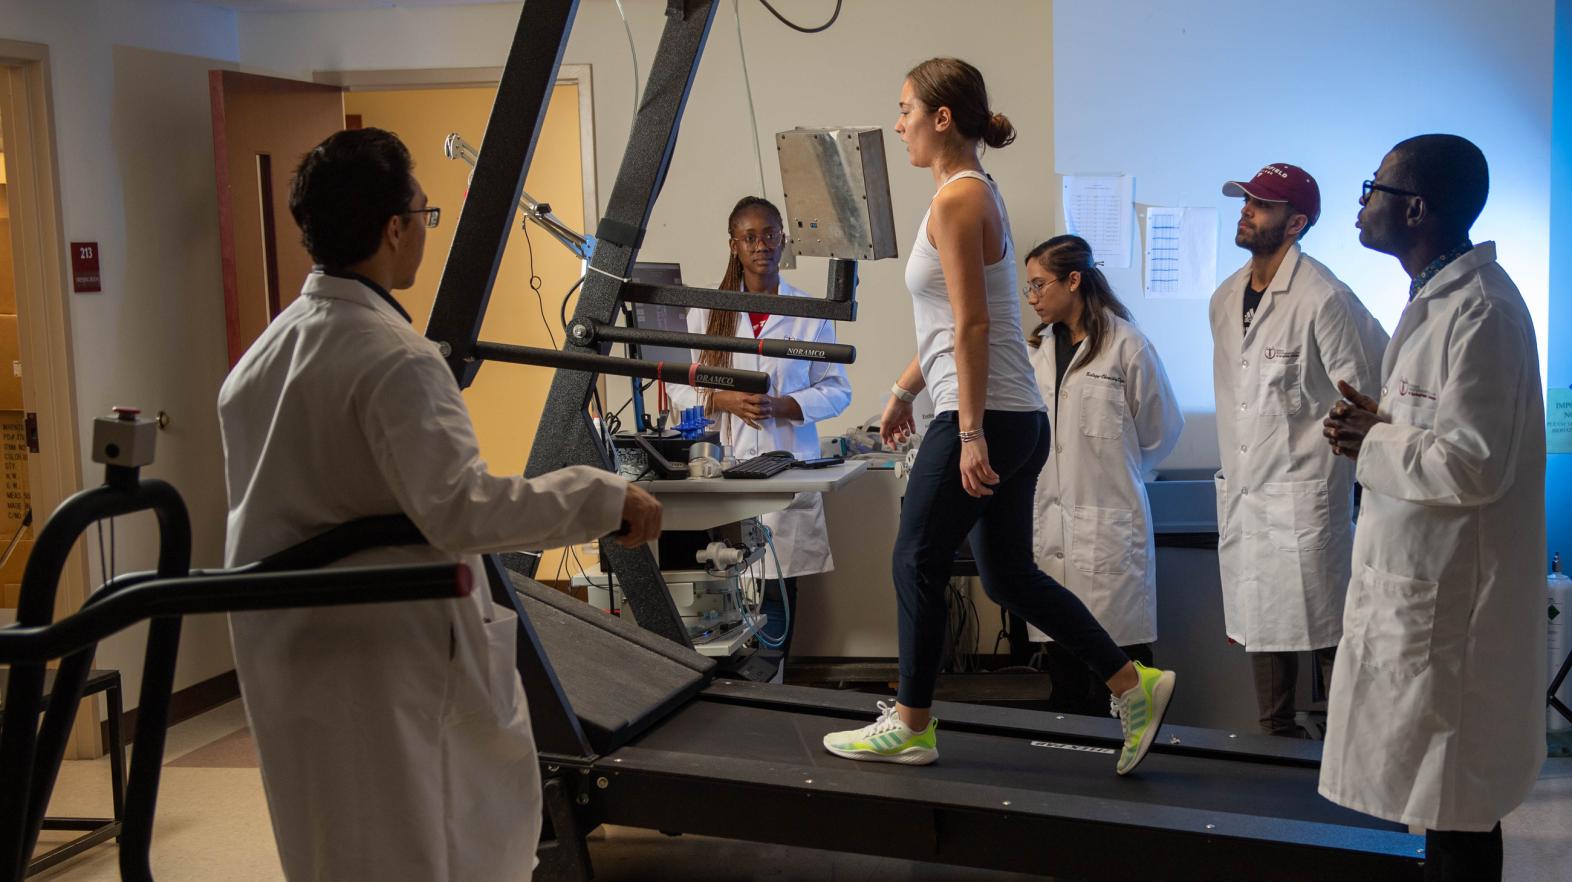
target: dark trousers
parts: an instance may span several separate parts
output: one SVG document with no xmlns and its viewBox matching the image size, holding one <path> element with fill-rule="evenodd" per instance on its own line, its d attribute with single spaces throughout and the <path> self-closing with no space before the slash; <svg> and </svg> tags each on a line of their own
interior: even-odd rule
<svg viewBox="0 0 1572 882">
<path fill-rule="evenodd" d="M 787 605 L 782 603 L 781 582 L 775 579 L 765 579 L 761 611 L 767 617 L 763 632 L 771 641 L 781 640 L 780 654 L 781 664 L 785 663 L 798 616 L 797 597 L 797 577 L 788 577 L 783 580 L 786 599 L 789 603 L 789 621 L 787 614 Z"/>
<path fill-rule="evenodd" d="M 1108 713 L 1111 693 L 1106 684 L 1106 678 L 1099 676 L 1081 660 L 1057 642 L 1043 643 L 1041 651 L 1042 670 L 1050 676 L 1053 690 L 1045 709 L 1058 713 L 1100 716 Z M 1154 666 L 1152 644 L 1135 644 L 1118 647 L 1128 658 L 1148 666 Z"/>
<path fill-rule="evenodd" d="M 1251 660 L 1259 713 L 1259 725 L 1264 735 L 1302 737 L 1303 733 L 1295 719 L 1296 690 L 1300 652 L 1253 652 L 1248 654 Z M 1335 646 L 1311 651 L 1315 663 L 1319 665 L 1325 683 L 1330 685 L 1336 650 Z"/>
<path fill-rule="evenodd" d="M 939 672 L 948 615 L 946 590 L 955 553 L 968 534 L 984 589 L 992 600 L 1064 645 L 1106 681 L 1129 661 L 1076 596 L 1034 564 L 1031 539 L 1035 485 L 1049 454 L 1049 428 L 1046 413 L 986 411 L 983 421 L 991 468 L 1001 477 L 991 496 L 973 498 L 964 491 L 959 472 L 961 449 L 956 412 L 939 413 L 924 437 L 907 484 L 893 557 L 893 575 L 897 593 L 900 652 L 898 702 L 913 708 L 929 708 Z"/>
<path fill-rule="evenodd" d="M 1491 832 L 1426 831 L 1424 878 L 1425 882 L 1501 882 L 1503 866 L 1503 844 L 1501 827 L 1498 822 Z"/>
</svg>

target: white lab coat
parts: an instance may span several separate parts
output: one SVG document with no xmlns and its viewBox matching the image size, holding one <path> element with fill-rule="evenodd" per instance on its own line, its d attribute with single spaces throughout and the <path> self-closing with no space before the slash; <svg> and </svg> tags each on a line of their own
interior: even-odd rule
<svg viewBox="0 0 1572 882">
<path fill-rule="evenodd" d="M 711 414 L 728 454 L 740 461 L 774 450 L 790 450 L 799 460 L 820 456 L 817 423 L 841 414 L 851 402 L 851 389 L 842 364 L 766 357 L 755 354 L 732 353 L 731 367 L 768 373 L 771 395 L 794 398 L 802 409 L 804 420 L 770 419 L 756 430 L 728 412 Z M 766 578 L 793 577 L 832 571 L 833 565 L 820 493 L 802 493 L 784 510 L 764 515 L 761 520 L 772 531 L 779 570 L 768 551 L 764 557 Z M 832 343 L 836 342 L 834 323 L 823 319 L 770 315 L 761 331 L 764 338 Z M 669 391 L 677 407 L 693 407 L 704 403 L 700 389 L 676 384 Z M 693 307 L 687 314 L 688 329 L 694 333 L 706 333 L 710 311 Z M 737 323 L 736 336 L 754 341 L 750 317 L 742 312 Z M 810 295 L 782 280 L 778 296 L 806 297 Z M 696 362 L 702 353 L 695 350 L 691 356 Z"/>
<path fill-rule="evenodd" d="M 1243 299 L 1251 271 L 1248 264 L 1223 283 L 1211 298 L 1210 315 L 1214 344 L 1214 382 L 1221 467 L 1216 477 L 1220 570 L 1227 636 L 1254 652 L 1299 651 L 1335 646 L 1340 636 L 1353 532 L 1352 511 L 1353 465 L 1333 454 L 1322 433 L 1322 421 L 1339 396 L 1335 383 L 1343 379 L 1360 388 L 1374 388 L 1387 335 L 1354 294 L 1323 265 L 1302 253 L 1297 245 L 1291 248 L 1262 298 L 1248 336 L 1242 330 Z"/>
<path fill-rule="evenodd" d="M 1364 489 L 1344 631 L 1332 682 L 1319 792 L 1336 803 L 1388 820 L 1442 830 L 1487 831 L 1528 795 L 1545 756 L 1545 424 L 1534 328 L 1519 292 L 1495 259 L 1494 243 L 1481 243 L 1439 272 L 1406 308 L 1384 359 L 1379 410 L 1392 421 L 1372 428 L 1357 459 L 1357 476 Z"/>
<path fill-rule="evenodd" d="M 1157 352 L 1137 326 L 1108 312 L 1102 350 L 1088 362 L 1085 340 L 1066 372 L 1062 387 L 1057 387 L 1056 338 L 1050 327 L 1041 329 L 1041 345 L 1029 351 L 1037 382 L 1053 420 L 1053 446 L 1037 485 L 1034 513 L 1034 554 L 1040 568 L 1078 596 L 1119 646 L 1149 643 L 1157 640 L 1154 537 L 1143 475 L 1173 451 L 1183 426 L 1183 416 Z M 1045 639 L 1033 628 L 1033 639 Z"/>
<path fill-rule="evenodd" d="M 434 547 L 374 550 L 345 561 L 356 564 L 467 560 L 477 581 L 472 597 L 445 601 L 236 614 L 230 617 L 236 664 L 285 874 L 291 880 L 528 880 L 541 821 L 540 780 L 533 737 L 515 664 L 514 619 L 491 604 L 477 552 L 565 545 L 607 533 L 618 526 L 626 482 L 597 468 L 573 467 L 536 480 L 490 475 L 480 457 L 464 401 L 438 350 L 372 290 L 355 281 L 312 273 L 299 297 L 275 319 L 235 366 L 219 397 L 229 499 L 226 563 L 247 563 L 358 517 L 404 512 Z"/>
</svg>

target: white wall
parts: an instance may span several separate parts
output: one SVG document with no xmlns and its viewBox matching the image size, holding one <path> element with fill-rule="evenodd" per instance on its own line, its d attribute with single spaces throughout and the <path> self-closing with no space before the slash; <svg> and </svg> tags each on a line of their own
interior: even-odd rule
<svg viewBox="0 0 1572 882">
<path fill-rule="evenodd" d="M 87 458 L 91 419 L 122 403 L 171 414 L 174 423 L 158 436 L 158 460 L 143 473 L 170 481 L 183 494 L 192 517 L 196 566 L 221 565 L 225 501 L 214 401 L 227 369 L 206 68 L 233 65 L 237 52 L 233 13 L 179 0 L 56 0 L 0 0 L 0 38 L 48 44 L 65 240 L 100 243 L 103 293 L 69 296 L 84 482 L 97 485 L 104 472 Z M 189 619 L 183 637 L 177 689 L 233 668 L 222 617 Z M 157 553 L 151 515 L 119 519 L 116 566 L 120 572 L 151 568 Z M 103 643 L 96 664 L 125 671 L 127 708 L 136 706 L 145 630 L 140 627 Z M 102 578 L 95 539 L 89 539 L 94 585 Z"/>
<path fill-rule="evenodd" d="M 953 54 L 978 64 L 990 83 L 992 104 L 1015 122 L 1018 142 L 983 159 L 1005 190 L 1020 248 L 1053 232 L 1057 200 L 1051 137 L 1050 5 L 1039 0 L 988 0 L 986 16 L 956 16 L 948 0 L 854 0 L 830 30 L 812 37 L 791 32 L 751 0 L 741 4 L 742 25 L 761 138 L 768 195 L 780 205 L 780 180 L 773 147 L 773 133 L 796 126 L 883 125 L 900 253 L 904 258 L 933 188 L 929 172 L 908 166 L 903 146 L 892 130 L 901 80 L 911 65 L 937 54 Z M 725 266 L 726 216 L 737 199 L 759 190 L 732 4 L 721 1 L 682 124 L 680 140 L 640 258 L 679 262 L 690 284 L 717 284 Z M 384 9 L 353 12 L 239 14 L 240 57 L 244 65 L 306 79 L 313 71 L 499 65 L 504 61 L 519 16 L 517 4 L 439 9 Z M 840 326 L 841 340 L 859 346 L 859 360 L 849 371 L 857 398 L 843 418 L 826 425 L 834 433 L 880 410 L 888 388 L 915 350 L 909 297 L 902 281 L 904 259 L 862 264 L 858 323 Z M 605 207 L 626 145 L 633 105 L 631 64 L 623 25 L 611 0 L 584 0 L 563 62 L 593 66 L 599 195 Z M 666 5 L 658 0 L 626 0 L 643 78 L 655 53 Z M 806 258 L 787 278 L 812 293 L 823 293 L 826 261 Z M 806 22 L 827 13 L 831 4 L 794 4 L 784 10 Z M 438 271 L 432 254 L 426 272 Z"/>
<path fill-rule="evenodd" d="M 1105 0 L 1054 4 L 1055 165 L 1061 173 L 1116 171 L 1135 175 L 1137 203 L 1218 207 L 1220 215 L 1218 280 L 1243 264 L 1247 255 L 1231 243 L 1240 200 L 1220 196 L 1220 184 L 1278 160 L 1299 164 L 1317 178 L 1323 195 L 1323 214 L 1304 246 L 1348 283 L 1390 332 L 1406 303 L 1407 277 L 1394 259 L 1361 248 L 1353 225 L 1360 188 L 1393 143 L 1426 131 L 1459 133 L 1479 144 L 1491 164 L 1492 192 L 1473 239 L 1498 241 L 1500 261 L 1520 286 L 1538 325 L 1541 365 L 1547 346 L 1549 179 L 1554 0 L 1479 3 L 1468 0 L 1331 0 L 1278 7 L 1240 0 L 1173 3 L 1166 0 Z M 1208 413 L 1187 427 L 1185 441 L 1169 465 L 1216 465 L 1207 302 L 1143 300 L 1138 264 L 1107 274 L 1162 353 L 1183 406 Z"/>
</svg>

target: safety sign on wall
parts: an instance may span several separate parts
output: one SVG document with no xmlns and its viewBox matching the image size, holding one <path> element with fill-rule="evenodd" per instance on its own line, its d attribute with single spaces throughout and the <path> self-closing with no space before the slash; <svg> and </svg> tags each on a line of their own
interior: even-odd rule
<svg viewBox="0 0 1572 882">
<path fill-rule="evenodd" d="M 1572 388 L 1551 388 L 1547 390 L 1546 427 L 1547 453 L 1572 453 Z"/>
</svg>

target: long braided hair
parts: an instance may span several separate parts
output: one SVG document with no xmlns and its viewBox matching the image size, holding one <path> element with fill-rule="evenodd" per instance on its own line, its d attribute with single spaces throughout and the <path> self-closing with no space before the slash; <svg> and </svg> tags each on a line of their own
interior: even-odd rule
<svg viewBox="0 0 1572 882">
<path fill-rule="evenodd" d="M 734 235 L 740 218 L 750 210 L 759 209 L 769 214 L 784 233 L 784 226 L 779 208 L 766 199 L 754 196 L 747 196 L 738 201 L 728 217 L 727 227 L 729 236 Z M 713 309 L 709 313 L 706 333 L 715 336 L 735 336 L 738 327 L 739 313 L 732 311 Z M 744 282 L 744 271 L 742 263 L 735 253 L 730 253 L 724 277 L 719 286 L 720 290 L 742 291 Z M 730 367 L 732 360 L 731 353 L 706 350 L 701 353 L 700 363 L 709 366 Z"/>
</svg>

